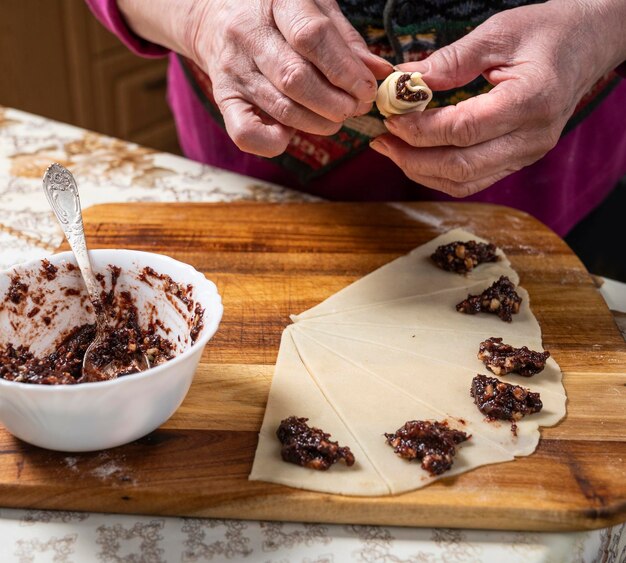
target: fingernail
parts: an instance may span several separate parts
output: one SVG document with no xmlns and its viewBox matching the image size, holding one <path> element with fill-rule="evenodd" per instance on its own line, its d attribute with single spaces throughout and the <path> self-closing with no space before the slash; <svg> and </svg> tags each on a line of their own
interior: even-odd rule
<svg viewBox="0 0 626 563">
<path fill-rule="evenodd" d="M 360 80 L 355 84 L 354 93 L 358 99 L 365 102 L 370 103 L 374 101 L 376 97 L 377 87 L 375 83 L 371 81 L 367 80 Z"/>
<path fill-rule="evenodd" d="M 384 126 L 390 131 L 395 131 L 396 129 L 395 121 L 393 120 L 384 119 L 383 122 Z"/>
<path fill-rule="evenodd" d="M 389 67 L 392 67 L 392 64 L 388 61 L 382 57 L 370 52 L 368 52 L 368 57 L 373 61 L 379 63 L 381 63 Z"/>
<path fill-rule="evenodd" d="M 387 145 L 384 142 L 377 138 L 376 138 L 370 142 L 370 147 L 374 150 L 386 156 L 389 154 L 389 150 Z"/>
<path fill-rule="evenodd" d="M 430 72 L 431 66 L 430 62 L 427 58 L 423 60 L 414 62 L 406 63 L 402 63 L 393 67 L 395 71 L 406 72 L 412 72 L 419 71 L 423 76 L 429 72 Z"/>
</svg>

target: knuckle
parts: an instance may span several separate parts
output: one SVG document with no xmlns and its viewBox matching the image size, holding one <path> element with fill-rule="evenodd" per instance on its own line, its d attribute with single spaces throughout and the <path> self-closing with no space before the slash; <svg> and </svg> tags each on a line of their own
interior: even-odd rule
<svg viewBox="0 0 626 563">
<path fill-rule="evenodd" d="M 228 84 L 225 84 L 220 81 L 216 81 L 213 85 L 213 92 L 215 101 L 218 108 L 222 114 L 225 114 L 230 106 L 236 102 L 237 96 L 232 90 Z"/>
<path fill-rule="evenodd" d="M 290 100 L 281 96 L 273 99 L 269 104 L 267 111 L 275 120 L 282 124 L 288 125 L 294 123 L 294 116 L 295 106 Z"/>
<path fill-rule="evenodd" d="M 440 49 L 436 51 L 438 59 L 438 65 L 440 65 L 444 68 L 450 70 L 458 69 L 460 61 L 460 55 L 457 49 L 458 45 L 453 47 L 451 46 L 445 46 Z"/>
<path fill-rule="evenodd" d="M 235 19 L 229 19 L 224 25 L 223 30 L 223 34 L 227 37 L 235 39 L 238 39 L 240 34 L 239 21 Z"/>
<path fill-rule="evenodd" d="M 306 91 L 309 74 L 309 69 L 304 61 L 298 60 L 293 60 L 287 62 L 282 65 L 278 86 L 279 90 L 291 96 L 296 96 Z"/>
<path fill-rule="evenodd" d="M 294 48 L 300 52 L 307 54 L 316 50 L 322 43 L 327 33 L 330 22 L 326 17 L 308 17 L 302 19 L 293 25 L 291 41 Z"/>
<path fill-rule="evenodd" d="M 455 182 L 461 182 L 461 183 L 470 181 L 477 177 L 478 173 L 478 168 L 475 161 L 467 158 L 459 151 L 454 151 L 448 158 L 443 160 L 442 167 L 446 177 Z"/>
<path fill-rule="evenodd" d="M 229 17 L 222 24 L 222 32 L 224 36 L 232 41 L 240 42 L 249 40 L 250 36 L 247 32 L 251 27 L 248 13 L 242 12 L 244 13 L 235 13 L 229 14 Z"/>
<path fill-rule="evenodd" d="M 470 113 L 466 111 L 459 111 L 457 119 L 454 120 L 449 132 L 448 144 L 456 146 L 467 147 L 477 143 L 479 136 L 479 130 L 477 122 L 474 116 Z"/>
<path fill-rule="evenodd" d="M 228 66 L 229 62 L 228 58 L 219 60 L 210 74 L 212 85 L 213 95 L 219 108 L 221 109 L 220 105 L 228 105 L 238 98 L 243 90 L 241 76 L 233 72 L 234 65 Z M 245 84 L 249 84 L 248 80 Z"/>
</svg>

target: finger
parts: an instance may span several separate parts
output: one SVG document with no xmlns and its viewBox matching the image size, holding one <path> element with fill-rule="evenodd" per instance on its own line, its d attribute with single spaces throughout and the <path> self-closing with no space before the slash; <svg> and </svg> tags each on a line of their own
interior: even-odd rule
<svg viewBox="0 0 626 563">
<path fill-rule="evenodd" d="M 477 182 L 503 173 L 510 174 L 539 159 L 546 151 L 539 148 L 525 136 L 507 136 L 468 148 L 444 147 L 415 149 L 402 141 L 389 135 L 384 135 L 375 139 L 371 147 L 390 158 L 410 177 L 432 177 L 449 180 L 455 184 L 464 184 Z"/>
<path fill-rule="evenodd" d="M 389 131 L 414 147 L 452 146 L 465 147 L 481 143 L 509 133 L 520 127 L 530 116 L 524 111 L 532 103 L 528 98 L 532 96 L 515 90 L 510 81 L 499 85 L 487 93 L 462 101 L 455 105 L 427 110 L 422 113 L 414 113 L 390 117 L 384 122 Z"/>
<path fill-rule="evenodd" d="M 337 132 L 341 127 L 342 123 L 329 120 L 302 106 L 283 94 L 268 81 L 266 77 L 258 73 L 252 73 L 245 83 L 245 90 L 242 94 L 243 98 L 248 100 L 279 123 L 309 133 L 320 135 L 331 135 Z"/>
<path fill-rule="evenodd" d="M 220 102 L 219 106 L 225 122 L 227 133 L 240 150 L 250 153 L 270 158 L 283 153 L 287 146 L 293 134 L 293 129 L 279 123 L 272 119 L 262 115 L 257 108 L 242 98 L 234 97 Z"/>
<path fill-rule="evenodd" d="M 349 117 L 358 114 L 364 103 L 357 100 L 342 90 L 329 83 L 310 62 L 294 51 L 290 47 L 277 30 L 268 31 L 262 50 L 253 54 L 253 59 L 261 73 L 272 83 L 275 88 L 296 102 L 328 120 L 336 122 L 342 122 Z"/>
<path fill-rule="evenodd" d="M 411 72 L 420 71 L 423 75 L 424 79 L 431 89 L 441 91 L 455 88 L 465 85 L 480 75 L 487 69 L 506 62 L 499 55 L 500 50 L 493 43 L 499 40 L 486 33 L 486 27 L 480 26 L 455 42 L 434 52 L 427 58 L 417 62 L 399 64 L 398 68 L 403 71 Z"/>
<path fill-rule="evenodd" d="M 393 65 L 383 58 L 371 52 L 362 56 L 361 59 L 372 72 L 377 80 L 383 80 L 394 71 Z"/>
<path fill-rule="evenodd" d="M 330 18 L 321 12 L 314 2 L 298 0 L 274 0 L 273 13 L 276 25 L 287 41 L 295 50 L 319 69 L 329 82 L 361 101 L 371 102 L 375 99 L 377 90 L 376 80 L 372 73 L 358 56 L 352 52 Z"/>
<path fill-rule="evenodd" d="M 230 103 L 232 99 L 241 98 L 271 117 L 275 121 L 286 126 L 317 135 L 331 135 L 335 133 L 341 128 L 341 124 L 327 119 L 305 108 L 288 98 L 275 88 L 258 70 L 254 69 L 242 72 L 236 76 L 230 76 L 226 71 L 214 85 L 214 96 L 217 104 L 221 111 L 225 102 Z"/>
<path fill-rule="evenodd" d="M 316 0 L 320 10 L 330 18 L 350 49 L 359 57 L 372 72 L 377 80 L 382 80 L 393 72 L 393 64 L 371 52 L 363 38 L 342 13 L 335 0 Z"/>
<path fill-rule="evenodd" d="M 436 190 L 457 198 L 464 198 L 479 192 L 491 186 L 500 180 L 510 175 L 512 171 L 503 171 L 488 177 L 473 181 L 461 183 L 445 178 L 441 178 L 422 176 L 417 174 L 409 176 L 407 175 L 410 179 L 419 184 L 428 188 Z"/>
</svg>

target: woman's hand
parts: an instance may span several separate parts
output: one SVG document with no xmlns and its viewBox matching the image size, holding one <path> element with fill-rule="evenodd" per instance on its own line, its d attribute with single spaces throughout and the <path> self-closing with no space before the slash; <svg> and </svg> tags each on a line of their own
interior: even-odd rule
<svg viewBox="0 0 626 563">
<path fill-rule="evenodd" d="M 143 37 L 187 55 L 208 74 L 212 82 L 214 98 L 223 116 L 229 135 L 241 150 L 264 156 L 276 156 L 284 151 L 295 129 L 321 135 L 330 135 L 337 132 L 346 118 L 368 112 L 376 95 L 376 79 L 391 73 L 391 65 L 370 53 L 364 41 L 343 15 L 334 0 L 186 0 L 160 5 L 164 0 L 118 0 L 120 8 L 136 32 Z M 170 23 L 172 18 L 180 20 L 178 24 Z"/>
<path fill-rule="evenodd" d="M 626 3 L 622 0 L 553 0 L 546 3 L 511 9 L 495 15 L 460 40 L 434 53 L 424 61 L 399 65 L 402 70 L 423 72 L 425 82 L 434 90 L 445 90 L 463 86 L 481 74 L 495 87 L 486 93 L 451 106 L 388 118 L 385 124 L 390 132 L 372 141 L 372 148 L 389 157 L 414 181 L 457 197 L 471 195 L 539 159 L 555 146 L 565 125 L 581 98 L 601 76 L 618 65 L 626 56 L 626 44 L 623 26 L 626 19 Z"/>
</svg>

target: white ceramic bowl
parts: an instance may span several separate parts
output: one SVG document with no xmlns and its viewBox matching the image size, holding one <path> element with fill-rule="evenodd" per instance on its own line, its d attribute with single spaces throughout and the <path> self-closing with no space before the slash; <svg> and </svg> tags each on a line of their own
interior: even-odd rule
<svg viewBox="0 0 626 563">
<path fill-rule="evenodd" d="M 95 272 L 108 273 L 109 265 L 120 266 L 122 271 L 116 286 L 119 291 L 128 289 L 136 300 L 141 328 L 147 326 L 149 314 L 157 313 L 158 317 L 171 332 L 163 335 L 175 344 L 176 356 L 167 362 L 143 372 L 108 381 L 70 385 L 43 385 L 10 381 L 0 378 L 0 421 L 11 434 L 29 443 L 49 449 L 72 452 L 89 451 L 114 447 L 140 438 L 163 424 L 176 410 L 185 398 L 204 347 L 217 330 L 223 311 L 221 300 L 215 285 L 192 267 L 163 255 L 127 250 L 95 250 L 90 253 Z M 49 262 L 58 268 L 55 279 L 47 280 L 42 275 L 42 260 L 37 260 L 18 265 L 0 274 L 0 344 L 30 345 L 30 351 L 37 355 L 50 353 L 61 335 L 71 328 L 94 320 L 77 270 L 71 251 L 48 257 Z M 189 312 L 156 283 L 148 284 L 141 280 L 141 272 L 146 266 L 178 283 L 192 286 L 190 297 L 204 309 L 203 326 L 192 344 Z M 15 277 L 30 288 L 17 305 L 5 297 Z M 82 295 L 72 295 L 79 289 Z"/>
</svg>

